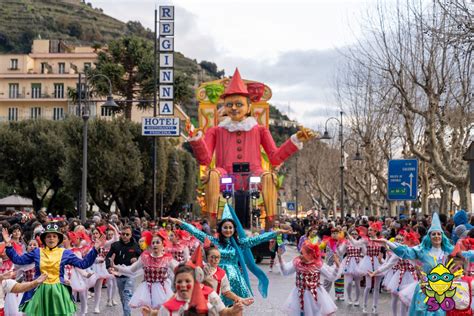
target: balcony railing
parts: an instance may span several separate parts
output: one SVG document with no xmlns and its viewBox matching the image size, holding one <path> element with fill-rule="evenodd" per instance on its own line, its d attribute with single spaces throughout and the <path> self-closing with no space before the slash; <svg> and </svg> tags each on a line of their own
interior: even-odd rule
<svg viewBox="0 0 474 316">
<path fill-rule="evenodd" d="M 10 100 L 19 99 L 55 99 L 62 100 L 67 99 L 66 95 L 65 94 L 61 97 L 57 97 L 53 94 L 46 93 L 39 95 L 36 97 L 32 97 L 32 94 L 27 94 L 19 93 L 15 95 L 8 94 L 4 95 L 0 95 L 0 100 L 4 100 L 6 99 Z"/>
</svg>

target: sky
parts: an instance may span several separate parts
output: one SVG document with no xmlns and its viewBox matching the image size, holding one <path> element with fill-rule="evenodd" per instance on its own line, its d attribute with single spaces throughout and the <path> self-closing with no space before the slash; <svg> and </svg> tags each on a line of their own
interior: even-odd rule
<svg viewBox="0 0 474 316">
<path fill-rule="evenodd" d="M 374 6 L 377 0 L 294 0 L 290 1 L 272 0 L 229 0 L 225 1 L 209 0 L 183 0 L 167 1 L 139 0 L 89 0 L 93 6 L 102 8 L 106 14 L 123 21 L 139 21 L 146 27 L 153 29 L 154 9 L 156 5 L 175 5 L 175 49 L 191 59 L 213 61 L 228 75 L 232 75 L 237 66 L 243 78 L 263 82 L 272 89 L 273 96 L 270 102 L 275 105 L 283 112 L 307 127 L 320 130 L 326 119 L 339 113 L 340 109 L 335 97 L 335 82 L 344 65 L 343 52 L 354 43 L 361 35 L 360 25 L 369 8 Z"/>
</svg>

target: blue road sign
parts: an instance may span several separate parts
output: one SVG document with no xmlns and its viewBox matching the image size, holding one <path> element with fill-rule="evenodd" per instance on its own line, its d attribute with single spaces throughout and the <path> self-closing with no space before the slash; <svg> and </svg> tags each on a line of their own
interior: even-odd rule
<svg viewBox="0 0 474 316">
<path fill-rule="evenodd" d="M 417 200 L 418 169 L 418 159 L 397 159 L 395 160 L 389 160 L 388 165 L 388 200 Z"/>
<path fill-rule="evenodd" d="M 291 211 L 295 211 L 296 209 L 296 203 L 294 202 L 287 202 L 287 210 Z"/>
</svg>

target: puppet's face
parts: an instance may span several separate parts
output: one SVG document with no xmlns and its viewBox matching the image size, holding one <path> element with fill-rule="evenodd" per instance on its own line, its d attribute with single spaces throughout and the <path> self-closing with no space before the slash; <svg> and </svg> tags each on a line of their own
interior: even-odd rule
<svg viewBox="0 0 474 316">
<path fill-rule="evenodd" d="M 206 86 L 205 87 L 205 91 L 208 98 L 211 103 L 216 104 L 217 104 L 221 95 L 224 91 L 224 86 L 223 86 L 219 84 L 210 84 Z"/>
<path fill-rule="evenodd" d="M 231 95 L 224 98 L 224 105 L 226 114 L 230 117 L 232 121 L 236 121 L 239 122 L 243 120 L 248 115 L 249 111 L 249 106 L 247 98 L 245 96 L 237 95 Z"/>
</svg>

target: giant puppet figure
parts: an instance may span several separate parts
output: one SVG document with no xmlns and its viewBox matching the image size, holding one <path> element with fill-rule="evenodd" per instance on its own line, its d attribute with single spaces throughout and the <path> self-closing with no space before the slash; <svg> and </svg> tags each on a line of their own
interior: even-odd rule
<svg viewBox="0 0 474 316">
<path fill-rule="evenodd" d="M 223 111 L 224 119 L 215 126 L 208 128 L 204 134 L 202 129 L 192 130 L 192 126 L 187 127 L 190 137 L 189 141 L 195 156 L 199 163 L 207 167 L 203 183 L 205 184 L 205 198 L 206 206 L 212 222 L 215 222 L 218 209 L 221 177 L 232 174 L 234 163 L 248 163 L 250 168 L 249 172 L 253 176 L 260 176 L 262 194 L 266 215 L 266 223 L 270 226 L 276 213 L 277 203 L 276 175 L 273 169 L 281 164 L 302 147 L 303 143 L 315 136 L 311 130 L 302 128 L 279 147 L 275 143 L 268 128 L 258 124 L 256 119 L 250 115 L 251 102 L 257 101 L 263 92 L 263 84 L 254 82 L 245 84 L 237 68 L 230 82 L 222 93 L 223 87 L 218 85 L 206 87 L 207 96 L 217 102 L 217 98 L 223 99 Z M 261 146 L 265 152 L 271 166 L 270 170 L 265 170 L 262 165 Z M 235 186 L 236 190 L 245 188 L 245 181 L 236 181 Z"/>
</svg>

